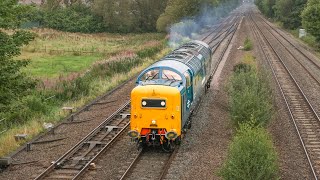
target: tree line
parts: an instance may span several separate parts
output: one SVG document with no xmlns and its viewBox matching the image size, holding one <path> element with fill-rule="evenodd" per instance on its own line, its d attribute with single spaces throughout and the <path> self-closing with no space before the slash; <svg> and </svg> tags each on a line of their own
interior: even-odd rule
<svg viewBox="0 0 320 180">
<path fill-rule="evenodd" d="M 255 3 L 263 14 L 264 14 L 268 17 L 273 18 L 278 21 L 282 22 L 284 28 L 291 29 L 295 29 L 303 27 L 307 29 L 307 31 L 315 37 L 318 44 L 320 43 L 320 0 L 255 0 Z"/>
<path fill-rule="evenodd" d="M 233 3 L 236 5 L 241 1 L 237 0 L 155 0 L 48 0 L 42 1 L 41 5 L 33 5 L 30 12 L 24 16 L 31 21 L 38 22 L 41 27 L 46 27 L 64 31 L 75 32 L 93 33 L 98 32 L 115 32 L 119 33 L 138 32 L 164 32 L 172 24 L 177 22 L 184 17 L 191 17 L 197 14 L 201 9 L 201 7 L 214 7 L 226 2 Z"/>
</svg>

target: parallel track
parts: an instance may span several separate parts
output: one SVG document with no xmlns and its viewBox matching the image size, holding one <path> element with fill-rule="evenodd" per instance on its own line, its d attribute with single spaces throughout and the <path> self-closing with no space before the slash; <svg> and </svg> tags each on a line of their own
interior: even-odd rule
<svg viewBox="0 0 320 180">
<path fill-rule="evenodd" d="M 71 149 L 49 167 L 36 178 L 36 179 L 76 179 L 88 168 L 92 161 L 96 159 L 99 155 L 112 145 L 113 142 L 126 130 L 130 123 L 130 102 L 128 102 L 120 108 L 90 133 Z"/>
<path fill-rule="evenodd" d="M 313 59 L 307 56 L 304 52 L 285 37 L 261 17 L 259 17 L 264 23 L 265 24 L 272 29 L 273 30 L 271 30 L 267 28 L 266 29 L 285 49 L 300 65 L 310 76 L 317 84 L 320 88 L 320 79 L 315 76 L 313 72 L 310 71 L 310 68 L 312 68 L 316 71 L 320 72 L 320 65 L 316 63 Z M 288 48 L 279 38 L 278 39 L 274 33 L 275 32 L 283 39 L 291 45 L 292 48 L 293 46 L 294 52 L 293 50 Z M 295 53 L 298 52 L 302 57 L 301 59 L 297 57 L 294 53 Z M 306 65 L 309 63 L 309 66 Z M 319 76 L 320 74 L 320 73 L 318 74 Z"/>
<path fill-rule="evenodd" d="M 251 28 L 255 36 L 259 43 L 259 45 L 270 66 L 274 76 L 280 89 L 282 95 L 285 101 L 293 123 L 296 129 L 301 143 L 309 163 L 311 171 L 314 177 L 314 179 L 318 179 L 320 176 L 320 136 L 319 132 L 320 128 L 320 121 L 319 117 L 310 103 L 307 97 L 287 67 L 283 60 L 278 53 L 274 48 L 269 40 L 255 21 L 251 15 L 249 15 L 251 22 Z"/>
</svg>

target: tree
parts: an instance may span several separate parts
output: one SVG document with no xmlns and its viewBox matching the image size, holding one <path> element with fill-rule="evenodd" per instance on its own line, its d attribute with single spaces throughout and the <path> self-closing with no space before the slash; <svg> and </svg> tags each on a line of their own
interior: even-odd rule
<svg viewBox="0 0 320 180">
<path fill-rule="evenodd" d="M 302 23 L 303 25 L 307 30 L 310 33 L 315 37 L 318 43 L 320 43 L 320 1 L 316 0 L 308 0 L 307 6 L 305 8 L 302 13 Z"/>
<path fill-rule="evenodd" d="M 255 0 L 255 3 L 263 14 L 264 14 L 268 17 L 274 17 L 274 13 L 273 6 L 274 6 L 276 1 L 274 0 Z"/>
<path fill-rule="evenodd" d="M 308 0 L 277 0 L 273 8 L 274 9 L 275 17 L 278 20 L 282 22 L 284 27 L 286 28 L 293 29 L 297 28 L 301 26 L 301 13 L 307 1 Z"/>
<path fill-rule="evenodd" d="M 213 13 L 220 13 L 221 10 L 226 10 L 225 14 L 226 14 L 231 11 L 227 8 L 234 6 L 234 7 L 238 5 L 239 1 L 240 0 L 186 0 L 168 0 L 168 2 L 164 13 L 160 15 L 159 19 L 157 21 L 157 27 L 158 31 L 166 31 L 169 26 L 179 21 L 184 18 L 194 18 L 197 14 L 198 16 L 200 11 L 207 11 Z M 215 7 L 222 4 L 226 6 L 224 7 L 219 9 L 215 9 Z"/>
<path fill-rule="evenodd" d="M 94 0 L 92 6 L 93 12 L 100 16 L 102 16 L 106 27 L 108 31 L 113 32 L 125 32 L 123 33 L 132 32 L 147 32 L 156 30 L 156 22 L 159 16 L 164 10 L 167 0 L 160 0 L 162 1 L 154 0 L 133 0 L 135 1 L 129 0 Z"/>
<path fill-rule="evenodd" d="M 24 60 L 18 60 L 14 58 L 20 55 L 20 50 L 22 46 L 28 44 L 35 36 L 31 33 L 26 31 L 16 30 L 11 36 L 2 30 L 0 30 L 0 85 L 0 114 L 10 111 L 10 105 L 21 98 L 29 93 L 36 85 L 35 81 L 29 78 L 22 72 L 21 73 L 21 68 L 25 67 L 30 61 Z M 26 6 L 18 5 L 16 0 L 2 0 L 0 3 L 0 28 L 15 28 L 19 26 L 22 21 L 19 16 L 27 12 L 28 8 Z"/>
</svg>

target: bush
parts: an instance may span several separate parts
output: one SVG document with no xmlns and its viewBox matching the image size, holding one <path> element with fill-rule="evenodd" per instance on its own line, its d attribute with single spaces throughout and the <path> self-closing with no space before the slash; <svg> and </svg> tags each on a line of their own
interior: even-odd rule
<svg viewBox="0 0 320 180">
<path fill-rule="evenodd" d="M 241 123 L 246 122 L 251 118 L 256 119 L 256 125 L 265 125 L 269 122 L 272 117 L 273 112 L 272 99 L 272 93 L 264 73 L 258 74 L 253 66 L 246 64 L 242 63 L 235 66 L 234 69 L 235 73 L 231 78 L 229 86 L 230 104 L 230 111 L 231 119 L 234 125 L 237 126 Z"/>
<path fill-rule="evenodd" d="M 53 10 L 44 8 L 34 8 L 32 14 L 27 17 L 30 21 L 35 22 L 39 22 L 40 26 L 45 27 L 51 28 L 63 31 L 72 32 L 93 33 L 100 32 L 104 32 L 106 29 L 105 25 L 104 25 L 102 17 L 94 14 L 88 6 L 80 4 L 76 4 L 66 7 L 60 7 L 60 6 Z"/>
<path fill-rule="evenodd" d="M 271 139 L 267 132 L 262 127 L 255 128 L 250 125 L 246 124 L 242 124 L 240 127 L 229 148 L 227 160 L 220 171 L 219 174 L 223 179 L 228 180 L 265 180 L 278 179 L 278 170 L 277 155 L 273 147 Z"/>
<path fill-rule="evenodd" d="M 253 45 L 250 39 L 248 37 L 245 39 L 244 46 L 244 50 L 247 51 L 252 50 Z"/>
</svg>

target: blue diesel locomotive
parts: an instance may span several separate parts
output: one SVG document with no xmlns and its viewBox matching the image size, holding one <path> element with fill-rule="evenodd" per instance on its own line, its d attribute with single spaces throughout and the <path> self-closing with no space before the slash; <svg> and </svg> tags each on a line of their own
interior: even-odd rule
<svg viewBox="0 0 320 180">
<path fill-rule="evenodd" d="M 141 72 L 136 81 L 137 85 L 131 92 L 131 119 L 130 130 L 128 135 L 136 140 L 139 144 L 146 145 L 161 145 L 166 149 L 171 149 L 174 143 L 180 141 L 183 131 L 190 126 L 190 116 L 199 102 L 201 95 L 210 87 L 211 75 L 211 49 L 207 44 L 201 41 L 192 41 L 179 47 L 163 58 Z"/>
</svg>

